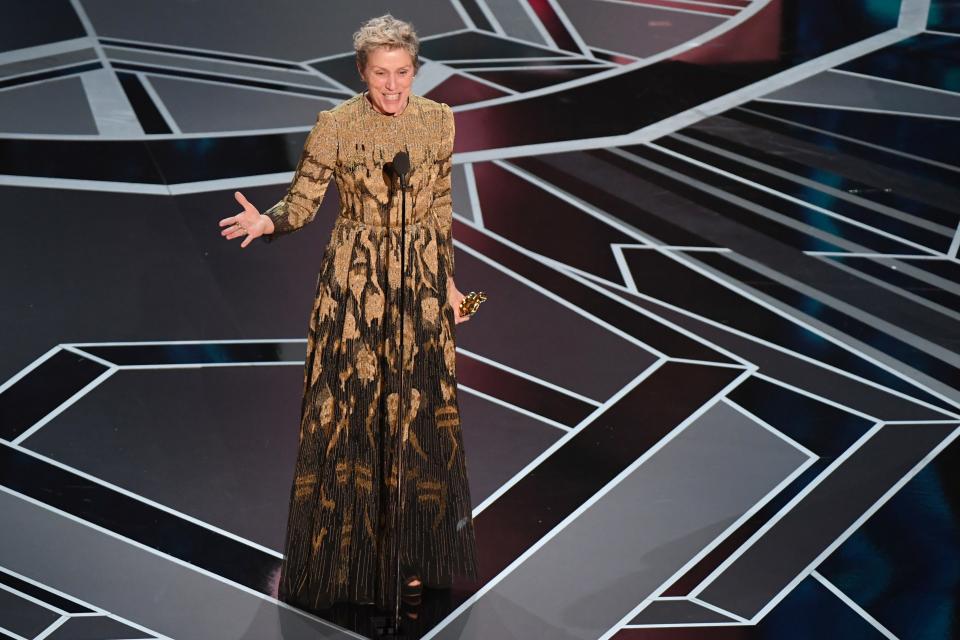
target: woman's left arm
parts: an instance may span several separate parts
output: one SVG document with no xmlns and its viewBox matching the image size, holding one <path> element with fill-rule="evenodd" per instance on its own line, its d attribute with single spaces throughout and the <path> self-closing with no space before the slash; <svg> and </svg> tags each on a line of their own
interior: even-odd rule
<svg viewBox="0 0 960 640">
<path fill-rule="evenodd" d="M 455 124 L 452 109 L 444 102 L 441 106 L 442 112 L 440 151 L 440 167 L 434 190 L 433 206 L 439 222 L 438 237 L 438 253 L 439 263 L 438 268 L 440 273 L 447 272 L 447 298 L 454 310 L 454 316 L 457 323 L 468 320 L 470 316 L 460 316 L 459 306 L 464 296 L 456 287 L 454 280 L 455 267 L 452 225 L 452 187 L 451 182 L 452 158 L 455 136 Z"/>
</svg>

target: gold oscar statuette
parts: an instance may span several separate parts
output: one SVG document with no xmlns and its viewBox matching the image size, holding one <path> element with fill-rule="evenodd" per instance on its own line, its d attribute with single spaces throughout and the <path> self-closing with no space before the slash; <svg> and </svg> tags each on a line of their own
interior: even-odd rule
<svg viewBox="0 0 960 640">
<path fill-rule="evenodd" d="M 466 316 L 473 315 L 478 309 L 481 303 L 487 299 L 487 295 L 483 292 L 476 292 L 472 291 L 467 295 L 465 296 L 459 307 L 461 317 L 462 316 Z"/>
</svg>

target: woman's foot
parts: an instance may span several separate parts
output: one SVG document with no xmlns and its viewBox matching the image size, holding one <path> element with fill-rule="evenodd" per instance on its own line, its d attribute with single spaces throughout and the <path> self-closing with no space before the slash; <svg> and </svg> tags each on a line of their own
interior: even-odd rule
<svg viewBox="0 0 960 640">
<path fill-rule="evenodd" d="M 422 582 L 418 576 L 414 575 L 404 579 L 401 591 L 401 600 L 407 604 L 416 605 L 420 603 L 423 587 Z"/>
</svg>

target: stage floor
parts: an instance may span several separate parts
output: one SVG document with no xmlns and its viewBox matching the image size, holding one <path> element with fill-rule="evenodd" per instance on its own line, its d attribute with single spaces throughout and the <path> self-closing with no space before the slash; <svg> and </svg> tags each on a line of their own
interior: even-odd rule
<svg viewBox="0 0 960 640">
<path fill-rule="evenodd" d="M 235 190 L 263 209 L 283 196 L 315 115 L 360 91 L 349 38 L 361 21 L 388 9 L 415 24 L 423 41 L 415 92 L 454 106 L 458 131 L 453 178 L 457 286 L 490 295 L 475 319 L 456 328 L 459 397 L 481 563 L 480 581 L 428 592 L 406 637 L 482 640 L 960 639 L 960 260 L 960 9 L 950 0 L 465 0 L 395 3 L 325 2 L 45 0 L 5 7 L 0 32 L 0 201 L 5 215 L 0 324 L 0 640 L 357 638 L 374 634 L 365 606 L 305 613 L 275 599 L 296 447 L 306 330 L 320 262 L 339 203 L 333 186 L 312 223 L 276 244 L 224 242 L 216 222 L 236 212 Z"/>
</svg>

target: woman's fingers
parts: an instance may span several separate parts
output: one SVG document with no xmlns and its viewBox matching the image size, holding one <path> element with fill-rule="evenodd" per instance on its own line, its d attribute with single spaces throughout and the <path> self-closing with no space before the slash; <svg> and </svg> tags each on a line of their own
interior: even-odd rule
<svg viewBox="0 0 960 640">
<path fill-rule="evenodd" d="M 241 230 L 239 226 L 234 220 L 231 224 L 221 231 L 221 236 L 231 237 L 235 236 Z"/>
<path fill-rule="evenodd" d="M 234 195 L 236 200 L 245 209 L 252 206 L 242 193 L 240 191 L 236 191 Z"/>
</svg>

